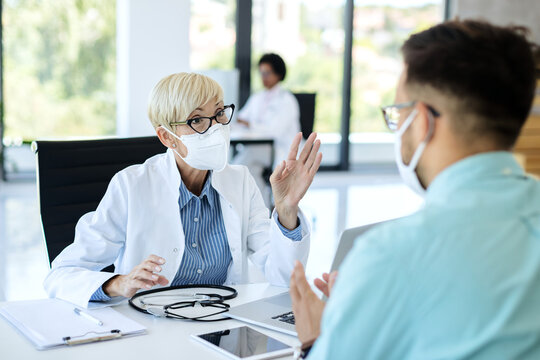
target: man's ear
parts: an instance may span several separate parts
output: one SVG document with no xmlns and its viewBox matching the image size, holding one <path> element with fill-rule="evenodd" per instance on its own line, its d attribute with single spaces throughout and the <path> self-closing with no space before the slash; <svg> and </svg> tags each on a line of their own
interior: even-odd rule
<svg viewBox="0 0 540 360">
<path fill-rule="evenodd" d="M 418 101 L 415 106 L 417 113 L 417 118 L 413 122 L 413 129 L 414 137 L 417 142 L 421 142 L 428 137 L 430 137 L 433 130 L 434 123 L 433 122 L 433 116 L 430 111 L 428 107 L 424 102 Z"/>
<path fill-rule="evenodd" d="M 177 145 L 176 144 L 174 140 L 172 135 L 166 131 L 163 127 L 160 126 L 156 128 L 156 133 L 159 139 L 164 146 L 168 148 L 175 149 Z"/>
</svg>

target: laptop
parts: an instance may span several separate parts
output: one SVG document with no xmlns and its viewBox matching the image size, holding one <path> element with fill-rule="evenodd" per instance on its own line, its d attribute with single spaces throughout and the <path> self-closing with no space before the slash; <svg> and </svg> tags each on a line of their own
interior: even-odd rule
<svg viewBox="0 0 540 360">
<path fill-rule="evenodd" d="M 297 336 L 292 308 L 292 302 L 288 291 L 278 295 L 258 300 L 231 308 L 227 315 L 234 319 L 274 330 L 291 335 Z M 370 229 L 382 223 L 380 222 L 345 230 L 342 234 L 331 267 L 331 271 L 337 270 L 353 246 L 356 239 L 361 235 Z"/>
</svg>

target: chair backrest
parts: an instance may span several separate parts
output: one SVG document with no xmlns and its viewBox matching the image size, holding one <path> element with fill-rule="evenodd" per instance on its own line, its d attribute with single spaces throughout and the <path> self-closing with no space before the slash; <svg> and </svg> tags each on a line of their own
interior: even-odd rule
<svg viewBox="0 0 540 360">
<path fill-rule="evenodd" d="M 299 105 L 300 113 L 300 121 L 301 129 L 304 139 L 307 139 L 313 130 L 314 125 L 315 109 L 316 93 L 293 93 L 297 100 Z"/>
<path fill-rule="evenodd" d="M 119 171 L 131 165 L 143 163 L 147 159 L 156 154 L 165 152 L 165 148 L 156 136 L 133 138 L 119 138 L 77 141 L 36 141 L 31 145 L 36 155 L 37 163 L 38 197 L 44 238 L 50 264 L 65 247 L 73 242 L 76 224 L 81 216 L 90 211 L 94 211 L 102 198 L 112 177 Z"/>
</svg>

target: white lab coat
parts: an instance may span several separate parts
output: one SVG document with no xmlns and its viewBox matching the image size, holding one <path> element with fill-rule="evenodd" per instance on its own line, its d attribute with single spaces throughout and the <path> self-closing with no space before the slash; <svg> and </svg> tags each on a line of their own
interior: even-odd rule
<svg viewBox="0 0 540 360">
<path fill-rule="evenodd" d="M 92 294 L 114 274 L 99 271 L 114 262 L 116 274 L 126 274 L 153 253 L 166 259 L 161 274 L 172 281 L 180 265 L 185 245 L 185 241 L 178 202 L 181 179 L 172 150 L 147 159 L 144 164 L 131 166 L 114 175 L 96 211 L 85 214 L 77 223 L 74 243 L 68 246 L 52 263 L 52 268 L 44 282 L 45 289 L 50 297 L 56 297 L 86 307 Z M 273 285 L 287 286 L 296 258 L 305 264 L 308 256 L 310 241 L 310 230 L 309 225 L 302 213 L 298 214 L 302 229 L 302 240 L 295 242 L 284 236 L 276 223 L 276 214 L 272 215 L 272 220 L 252 177 L 246 167 L 228 165 L 223 171 L 212 173 L 212 185 L 220 195 L 221 208 L 232 258 L 228 271 L 226 284 L 248 283 L 248 256 L 263 273 L 268 281 Z"/>
<path fill-rule="evenodd" d="M 292 93 L 277 84 L 271 89 L 260 91 L 250 96 L 244 107 L 239 111 L 238 118 L 250 122 L 249 131 L 258 134 L 262 134 L 274 138 L 275 160 L 274 164 L 267 164 L 275 166 L 285 159 L 287 156 L 294 137 L 300 131 L 299 108 L 298 102 Z M 264 159 L 268 158 L 263 155 L 256 154 L 254 157 Z"/>
</svg>

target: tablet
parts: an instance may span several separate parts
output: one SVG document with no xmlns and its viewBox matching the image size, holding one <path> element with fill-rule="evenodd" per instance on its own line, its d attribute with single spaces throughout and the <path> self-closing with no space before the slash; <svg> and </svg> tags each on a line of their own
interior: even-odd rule
<svg viewBox="0 0 540 360">
<path fill-rule="evenodd" d="M 233 359 L 252 360 L 269 359 L 286 355 L 293 354 L 294 350 L 291 346 L 264 334 L 248 326 L 244 326 L 210 333 L 196 335 L 192 335 L 193 338 L 229 357 Z"/>
</svg>

